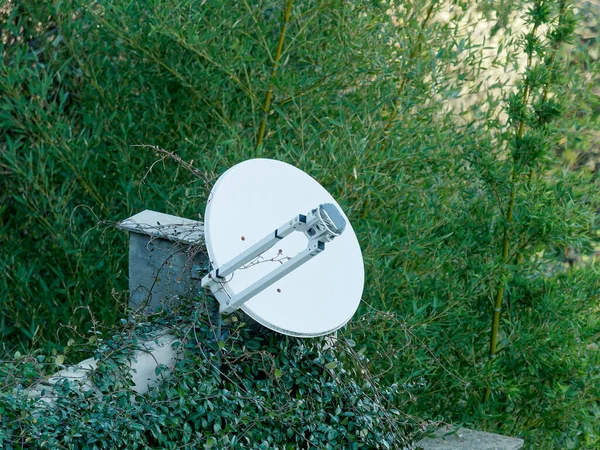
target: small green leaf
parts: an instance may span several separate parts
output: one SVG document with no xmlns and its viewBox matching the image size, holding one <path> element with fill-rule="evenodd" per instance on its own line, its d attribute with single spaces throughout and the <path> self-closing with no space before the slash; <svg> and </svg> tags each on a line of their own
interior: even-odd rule
<svg viewBox="0 0 600 450">
<path fill-rule="evenodd" d="M 56 366 L 60 366 L 64 364 L 65 360 L 65 356 L 66 355 L 60 354 L 56 356 L 55 361 Z"/>
<path fill-rule="evenodd" d="M 252 339 L 251 339 L 247 341 L 246 340 L 245 347 L 251 350 L 258 350 L 260 347 L 260 342 L 256 340 Z"/>
<path fill-rule="evenodd" d="M 325 363 L 325 368 L 330 370 L 335 368 L 337 365 L 337 361 L 332 361 L 326 364 Z"/>
</svg>

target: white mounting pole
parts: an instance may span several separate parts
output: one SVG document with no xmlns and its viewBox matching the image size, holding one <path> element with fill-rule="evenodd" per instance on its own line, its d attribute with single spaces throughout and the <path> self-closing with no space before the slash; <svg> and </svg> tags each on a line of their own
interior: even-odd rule
<svg viewBox="0 0 600 450">
<path fill-rule="evenodd" d="M 204 277 L 201 283 L 202 287 L 209 288 L 220 304 L 220 312 L 228 314 L 238 309 L 242 304 L 309 260 L 325 249 L 325 242 L 329 242 L 342 233 L 347 223 L 335 205 L 327 203 L 318 206 L 306 215 L 300 214 L 284 224 L 233 259 L 219 267 L 215 268 Z M 294 231 L 302 231 L 308 239 L 307 248 L 245 289 L 234 297 L 227 289 L 226 277 L 268 250 L 281 240 L 290 235 Z"/>
</svg>

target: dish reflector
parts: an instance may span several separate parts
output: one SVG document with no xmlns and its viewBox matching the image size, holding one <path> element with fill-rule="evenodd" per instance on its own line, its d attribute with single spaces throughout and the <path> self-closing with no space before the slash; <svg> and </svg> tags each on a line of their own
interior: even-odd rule
<svg viewBox="0 0 600 450">
<path fill-rule="evenodd" d="M 228 263 L 268 236 L 292 218 L 316 211 L 335 235 L 325 249 L 242 304 L 241 309 L 262 325 L 284 334 L 302 337 L 314 337 L 331 333 L 346 324 L 358 308 L 364 284 L 364 267 L 359 243 L 348 219 L 332 196 L 314 179 L 302 171 L 286 163 L 268 159 L 252 159 L 233 166 L 218 179 L 210 194 L 205 213 L 205 241 L 213 269 Z M 222 283 L 229 294 L 236 296 L 307 248 L 307 233 L 290 233 L 286 238 L 276 242 L 274 246 L 226 277 Z"/>
</svg>

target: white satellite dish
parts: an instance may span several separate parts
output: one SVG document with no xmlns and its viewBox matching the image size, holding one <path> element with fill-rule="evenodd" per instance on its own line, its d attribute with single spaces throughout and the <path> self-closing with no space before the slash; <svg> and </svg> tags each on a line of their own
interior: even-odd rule
<svg viewBox="0 0 600 450">
<path fill-rule="evenodd" d="M 239 308 L 262 325 L 284 334 L 302 337 L 312 337 L 330 334 L 348 322 L 358 308 L 364 284 L 364 269 L 360 246 L 351 225 L 340 207 L 330 194 L 314 179 L 302 171 L 286 163 L 268 159 L 252 159 L 233 166 L 218 179 L 210 194 L 205 213 L 205 241 L 213 270 L 202 279 L 202 286 L 210 289 L 219 302 L 221 313 L 230 313 Z"/>
</svg>

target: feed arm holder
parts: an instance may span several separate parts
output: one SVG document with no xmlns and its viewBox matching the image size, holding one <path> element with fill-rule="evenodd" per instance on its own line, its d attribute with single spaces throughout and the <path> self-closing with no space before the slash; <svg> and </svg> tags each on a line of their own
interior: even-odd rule
<svg viewBox="0 0 600 450">
<path fill-rule="evenodd" d="M 210 290 L 218 301 L 220 305 L 220 312 L 228 314 L 238 309 L 244 303 L 286 275 L 302 265 L 321 252 L 325 250 L 325 242 L 329 242 L 342 233 L 346 226 L 346 221 L 337 207 L 329 203 L 325 203 L 312 210 L 307 215 L 299 214 L 228 262 L 212 270 L 201 280 L 201 286 Z M 226 278 L 238 269 L 260 256 L 294 231 L 298 231 L 304 233 L 308 240 L 307 247 L 289 260 L 255 282 L 236 295 L 232 295 L 228 290 Z"/>
</svg>

